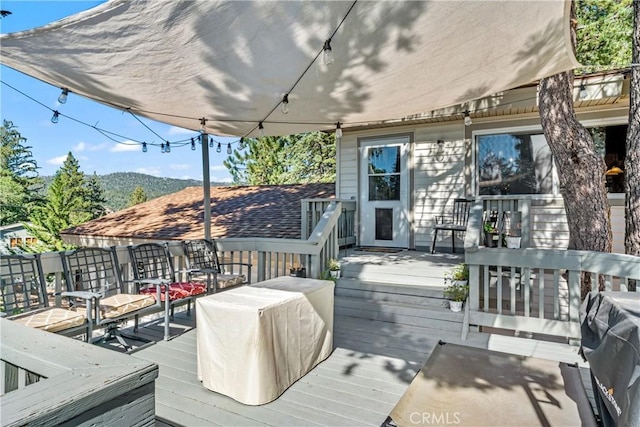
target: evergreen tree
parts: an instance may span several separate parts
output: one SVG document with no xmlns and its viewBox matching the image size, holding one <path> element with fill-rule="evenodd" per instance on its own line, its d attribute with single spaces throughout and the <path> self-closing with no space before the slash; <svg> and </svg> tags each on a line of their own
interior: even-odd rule
<svg viewBox="0 0 640 427">
<path fill-rule="evenodd" d="M 309 133 L 282 137 L 265 137 L 257 139 L 246 139 L 247 148 L 242 152 L 237 150 L 223 162 L 232 175 L 234 184 L 267 185 L 319 182 L 333 182 L 335 178 L 335 144 L 333 136 L 322 132 Z"/>
<path fill-rule="evenodd" d="M 98 218 L 106 214 L 106 210 L 105 205 L 106 201 L 105 194 L 100 181 L 95 172 L 86 182 L 87 208 L 91 219 Z"/>
<path fill-rule="evenodd" d="M 58 251 L 68 249 L 70 246 L 63 243 L 60 237 L 60 232 L 70 227 L 81 224 L 92 218 L 88 210 L 87 194 L 84 173 L 80 171 L 78 162 L 70 151 L 67 158 L 61 167 L 56 173 L 52 182 L 47 191 L 47 199 L 45 204 L 34 211 L 30 217 L 32 225 L 26 227 L 31 234 L 38 240 L 38 244 L 33 247 L 23 248 L 26 250 L 39 252 L 48 251 Z"/>
<path fill-rule="evenodd" d="M 130 207 L 147 201 L 147 196 L 144 190 L 141 186 L 137 186 L 130 195 L 129 202 L 128 206 Z"/>
<path fill-rule="evenodd" d="M 26 141 L 10 121 L 4 120 L 0 132 L 2 139 L 0 150 L 0 226 L 27 220 L 30 213 L 42 200 L 39 192 L 43 186 L 43 181 L 38 175 L 38 166 L 32 155 L 31 147 L 25 145 Z"/>
</svg>

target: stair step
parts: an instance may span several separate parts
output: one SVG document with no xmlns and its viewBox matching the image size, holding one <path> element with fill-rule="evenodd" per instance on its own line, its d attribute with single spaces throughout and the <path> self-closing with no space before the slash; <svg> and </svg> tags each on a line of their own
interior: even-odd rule
<svg viewBox="0 0 640 427">
<path fill-rule="evenodd" d="M 447 302 L 442 296 L 442 291 L 439 297 L 428 297 L 412 295 L 387 292 L 382 292 L 370 290 L 346 288 L 342 288 L 336 287 L 335 292 L 336 297 L 343 297 L 374 301 L 383 302 L 395 302 L 427 307 L 440 307 L 447 304 Z"/>
<path fill-rule="evenodd" d="M 386 282 L 361 280 L 353 278 L 345 278 L 339 279 L 336 283 L 336 290 L 349 289 L 363 291 L 376 292 L 430 298 L 443 298 L 443 286 L 418 286 L 410 284 L 391 284 Z"/>
</svg>

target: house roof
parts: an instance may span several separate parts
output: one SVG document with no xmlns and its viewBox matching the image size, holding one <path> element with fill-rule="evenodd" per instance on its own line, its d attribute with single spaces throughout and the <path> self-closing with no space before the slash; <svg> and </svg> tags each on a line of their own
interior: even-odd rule
<svg viewBox="0 0 640 427">
<path fill-rule="evenodd" d="M 309 198 L 327 198 L 334 197 L 336 187 L 333 183 L 267 186 L 245 186 L 211 187 L 211 234 L 213 238 L 234 237 L 301 238 L 301 200 Z M 161 240 L 178 240 L 200 238 L 204 237 L 203 191 L 201 187 L 190 187 L 181 191 L 154 199 L 102 217 L 64 231 L 62 235 L 85 236 L 120 237 Z"/>
</svg>

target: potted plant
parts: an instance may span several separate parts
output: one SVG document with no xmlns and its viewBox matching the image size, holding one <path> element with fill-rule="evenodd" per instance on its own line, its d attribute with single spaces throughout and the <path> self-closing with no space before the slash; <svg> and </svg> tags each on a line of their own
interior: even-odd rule
<svg viewBox="0 0 640 427">
<path fill-rule="evenodd" d="M 455 312 L 461 311 L 463 302 L 466 300 L 469 288 L 468 284 L 469 274 L 469 270 L 467 265 L 463 263 L 455 266 L 445 274 L 445 280 L 450 284 L 446 286 L 443 291 L 444 296 L 449 299 L 450 309 Z"/>
<path fill-rule="evenodd" d="M 299 262 L 296 262 L 290 265 L 290 276 L 305 278 L 306 278 L 306 268 L 302 266 Z"/>
<path fill-rule="evenodd" d="M 341 268 L 340 264 L 337 260 L 332 258 L 328 260 L 327 264 L 327 268 L 328 268 L 332 277 L 337 279 L 340 278 L 340 272 Z"/>
<path fill-rule="evenodd" d="M 483 225 L 485 245 L 487 247 L 497 247 L 498 240 L 499 236 L 499 232 L 492 223 L 488 222 Z"/>
</svg>

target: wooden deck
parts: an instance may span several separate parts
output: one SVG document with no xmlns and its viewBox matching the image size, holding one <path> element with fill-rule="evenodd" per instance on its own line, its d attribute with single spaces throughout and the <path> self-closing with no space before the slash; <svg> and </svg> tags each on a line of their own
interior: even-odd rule
<svg viewBox="0 0 640 427">
<path fill-rule="evenodd" d="M 336 316 L 334 328 L 334 350 L 331 356 L 294 384 L 273 402 L 260 406 L 247 406 L 204 388 L 196 378 L 196 333 L 194 319 L 183 312 L 177 313 L 171 332 L 187 331 L 169 341 L 162 341 L 141 347 L 131 356 L 159 364 L 160 375 L 156 382 L 156 414 L 158 425 L 187 426 L 248 425 L 307 426 L 380 426 L 385 420 L 427 358 L 440 340 L 521 355 L 568 362 L 580 362 L 576 347 L 527 339 L 477 333 L 471 333 L 466 341 L 460 341 L 460 334 L 385 322 Z M 153 322 L 140 330 L 140 334 L 152 339 L 161 338 L 162 326 Z"/>
</svg>

